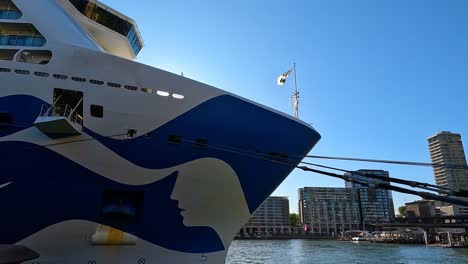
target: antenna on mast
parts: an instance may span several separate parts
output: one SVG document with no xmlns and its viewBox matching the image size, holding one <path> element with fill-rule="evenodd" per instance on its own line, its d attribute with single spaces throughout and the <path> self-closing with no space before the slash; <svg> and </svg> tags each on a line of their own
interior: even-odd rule
<svg viewBox="0 0 468 264">
<path fill-rule="evenodd" d="M 277 82 L 278 86 L 284 86 L 284 83 L 285 85 L 287 79 L 294 70 L 295 85 L 295 89 L 293 94 L 291 98 L 291 102 L 294 110 L 294 117 L 299 118 L 299 92 L 297 86 L 297 78 L 296 67 L 296 63 L 294 63 L 294 67 L 288 71 L 278 77 Z"/>
</svg>

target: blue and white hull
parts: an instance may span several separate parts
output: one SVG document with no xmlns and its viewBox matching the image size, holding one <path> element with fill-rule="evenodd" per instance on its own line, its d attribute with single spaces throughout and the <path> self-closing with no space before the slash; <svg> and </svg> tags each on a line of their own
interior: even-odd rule
<svg viewBox="0 0 468 264">
<path fill-rule="evenodd" d="M 0 46 L 5 49 L 47 50 L 52 52 L 52 57 L 47 64 L 28 63 L 15 57 L 10 60 L 0 60 L 0 210 L 0 244 L 23 244 L 42 256 L 30 263 L 142 263 L 223 263 L 232 239 L 250 215 L 277 187 L 320 139 L 320 135 L 308 125 L 286 115 L 213 87 L 136 62 L 103 49 L 96 37 L 83 27 L 73 7 L 65 0 L 14 0 L 15 4 L 23 13 L 14 23 L 32 23 L 47 41 L 42 47 Z M 57 88 L 82 94 L 80 106 L 81 129 L 77 135 L 52 137 L 37 128 L 37 120 L 43 106 L 53 106 L 58 99 L 53 96 Z M 65 32 L 61 37 L 56 36 L 61 29 Z M 5 19 L 0 19 L 0 23 L 11 23 Z M 92 113 L 97 105 L 100 111 Z M 76 34 L 68 39 L 67 34 Z"/>
</svg>

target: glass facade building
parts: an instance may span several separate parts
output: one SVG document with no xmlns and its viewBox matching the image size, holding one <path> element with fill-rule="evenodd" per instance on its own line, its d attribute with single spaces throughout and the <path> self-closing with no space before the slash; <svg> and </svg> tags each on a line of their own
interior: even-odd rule
<svg viewBox="0 0 468 264">
<path fill-rule="evenodd" d="M 395 221 L 395 214 L 392 194 L 391 190 L 379 189 L 373 187 L 365 186 L 352 182 L 346 182 L 346 187 L 349 188 L 354 198 L 358 203 L 360 218 L 364 229 L 365 225 L 368 224 L 389 223 Z M 390 182 L 384 179 L 389 177 L 388 171 L 378 170 L 359 170 L 358 173 L 348 173 L 345 175 L 351 176 L 356 180 L 370 184 L 370 185 L 378 183 L 385 183 L 389 184 Z M 371 179 L 358 174 L 370 174 L 382 177 L 382 180 L 378 179 Z"/>
<path fill-rule="evenodd" d="M 289 218 L 289 201 L 288 197 L 282 197 L 270 196 L 265 201 L 252 215 L 246 225 L 250 227 L 277 227 L 288 226 L 290 225 Z"/>
<path fill-rule="evenodd" d="M 357 201 L 352 194 L 351 189 L 345 188 L 306 187 L 299 189 L 299 212 L 300 218 L 303 224 L 307 225 L 307 230 L 309 233 L 313 233 L 332 236 L 336 236 L 345 231 L 358 229 L 359 225 L 359 214 Z"/>
</svg>

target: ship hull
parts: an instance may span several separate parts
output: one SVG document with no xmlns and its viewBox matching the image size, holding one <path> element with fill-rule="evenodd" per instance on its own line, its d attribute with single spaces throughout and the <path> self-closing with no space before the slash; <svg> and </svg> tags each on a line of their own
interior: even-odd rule
<svg viewBox="0 0 468 264">
<path fill-rule="evenodd" d="M 217 88 L 129 60 L 111 55 L 84 43 L 92 38 L 85 35 L 72 40 L 49 37 L 60 27 L 71 27 L 67 32 L 87 33 L 67 17 L 61 0 L 18 1 L 14 1 L 25 15 L 22 19 L 32 22 L 48 40 L 43 49 L 53 52 L 52 60 L 45 64 L 26 63 L 19 60 L 0 60 L 0 202 L 0 244 L 23 245 L 39 253 L 41 257 L 30 263 L 140 263 L 224 263 L 227 251 L 234 236 L 250 216 L 279 185 L 320 139 L 320 135 L 308 125 L 296 119 Z M 37 123 L 44 109 L 54 109 L 59 100 L 71 103 L 70 109 L 79 117 L 79 124 L 75 123 L 72 136 L 64 134 L 60 122 L 78 122 L 70 114 L 45 125 Z M 48 17 L 58 21 L 44 21 L 44 14 L 27 13 L 39 3 L 47 6 Z M 20 52 L 26 47 L 12 47 Z"/>
</svg>

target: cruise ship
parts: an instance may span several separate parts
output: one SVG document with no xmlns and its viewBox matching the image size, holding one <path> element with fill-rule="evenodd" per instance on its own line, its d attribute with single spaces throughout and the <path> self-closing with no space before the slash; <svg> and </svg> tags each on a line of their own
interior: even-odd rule
<svg viewBox="0 0 468 264">
<path fill-rule="evenodd" d="M 93 0 L 0 0 L 0 245 L 0 263 L 70 264 L 147 263 L 225 263 L 227 251 L 236 233 L 265 199 L 270 195 L 320 139 L 319 133 L 309 125 L 288 115 L 214 87 L 137 62 L 135 58 L 145 44 L 134 20 L 104 4 Z"/>
</svg>

